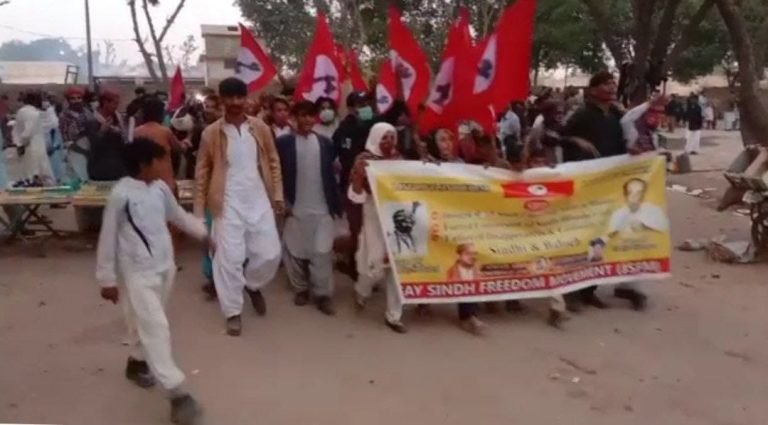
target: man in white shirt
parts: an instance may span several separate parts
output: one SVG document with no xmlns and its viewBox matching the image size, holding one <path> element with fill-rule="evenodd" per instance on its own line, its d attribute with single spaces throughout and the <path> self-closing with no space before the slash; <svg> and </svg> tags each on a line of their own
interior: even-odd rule
<svg viewBox="0 0 768 425">
<path fill-rule="evenodd" d="M 228 78 L 219 83 L 219 92 L 225 111 L 224 117 L 210 125 L 203 131 L 196 169 L 196 196 L 194 208 L 196 216 L 202 217 L 207 208 L 213 217 L 213 233 L 216 245 L 216 251 L 213 258 L 213 276 L 219 302 L 223 313 L 227 320 L 227 333 L 237 337 L 241 332 L 241 318 L 244 288 L 250 297 L 252 305 L 259 315 L 266 315 L 266 305 L 261 289 L 273 279 L 280 263 L 281 245 L 277 230 L 275 215 L 282 216 L 284 208 L 281 170 L 271 131 L 261 119 L 245 116 L 247 86 L 240 79 Z"/>
<path fill-rule="evenodd" d="M 200 239 L 206 239 L 207 233 L 202 221 L 187 213 L 177 202 L 168 186 L 159 178 L 163 168 L 161 163 L 166 151 L 148 139 L 139 138 L 125 148 L 124 158 L 130 177 L 124 177 L 113 188 L 104 212 L 97 252 L 96 278 L 100 285 L 102 298 L 116 303 L 122 298 L 126 321 L 129 329 L 137 329 L 137 339 L 130 341 L 132 351 L 128 359 L 125 373 L 126 377 L 142 388 L 154 386 L 156 377 L 171 397 L 171 418 L 174 423 L 192 424 L 200 413 L 197 403 L 183 387 L 185 376 L 173 359 L 168 321 L 165 311 L 165 305 L 173 284 L 176 267 L 173 256 L 173 248 L 167 222 L 171 222 L 180 229 Z M 118 280 L 126 293 L 121 298 Z"/>
<path fill-rule="evenodd" d="M 18 147 L 26 178 L 32 181 L 36 176 L 39 181 L 47 185 L 53 184 L 54 180 L 52 171 L 47 153 L 45 135 L 42 125 L 42 94 L 38 91 L 31 91 L 24 94 L 22 99 L 24 104 L 18 111 L 12 133 L 14 142 Z"/>
<path fill-rule="evenodd" d="M 275 141 L 280 155 L 284 193 L 289 213 L 286 220 L 283 236 L 284 244 L 283 262 L 295 292 L 294 303 L 298 306 L 307 305 L 312 297 L 319 311 L 327 315 L 335 314 L 331 299 L 333 292 L 333 247 L 335 228 L 333 217 L 341 217 L 341 203 L 334 176 L 333 164 L 336 156 L 332 141 L 327 137 L 315 133 L 312 129 L 317 117 L 317 108 L 312 102 L 305 101 L 295 104 L 293 111 L 297 123 L 295 134 L 280 137 Z"/>
</svg>

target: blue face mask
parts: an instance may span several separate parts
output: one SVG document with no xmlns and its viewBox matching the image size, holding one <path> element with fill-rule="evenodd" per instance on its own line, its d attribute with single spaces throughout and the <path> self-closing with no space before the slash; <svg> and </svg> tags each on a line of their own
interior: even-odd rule
<svg viewBox="0 0 768 425">
<path fill-rule="evenodd" d="M 373 119 L 373 110 L 370 106 L 366 106 L 357 109 L 359 119 L 363 121 L 368 121 Z"/>
</svg>

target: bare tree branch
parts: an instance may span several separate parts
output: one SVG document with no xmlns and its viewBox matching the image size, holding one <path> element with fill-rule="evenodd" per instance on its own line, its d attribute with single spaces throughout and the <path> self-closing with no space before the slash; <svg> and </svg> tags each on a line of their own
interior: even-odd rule
<svg viewBox="0 0 768 425">
<path fill-rule="evenodd" d="M 6 5 L 10 3 L 10 0 L 0 0 L 0 6 L 2 6 Z"/>
<path fill-rule="evenodd" d="M 704 0 L 697 11 L 696 11 L 682 31 L 680 38 L 674 46 L 667 59 L 665 69 L 672 69 L 680 59 L 684 51 L 689 47 L 695 36 L 697 30 L 701 23 L 707 16 L 715 4 L 715 0 Z"/>
<path fill-rule="evenodd" d="M 166 20 L 166 22 L 158 38 L 158 42 L 162 43 L 170 28 L 175 21 L 179 14 L 185 4 L 185 0 L 180 0 L 173 12 Z"/>
<path fill-rule="evenodd" d="M 656 0 L 633 0 L 633 10 L 635 26 L 634 31 L 634 60 L 636 72 L 638 76 L 644 76 L 647 69 L 647 60 L 649 57 L 653 35 L 653 20 L 656 7 Z"/>
<path fill-rule="evenodd" d="M 157 35 L 154 24 L 149 9 L 149 0 L 142 0 L 142 5 L 149 29 L 150 34 L 150 38 L 153 44 L 161 77 L 164 83 L 168 81 L 168 76 L 167 69 L 164 58 L 164 54 L 161 43 Z"/>
<path fill-rule="evenodd" d="M 616 26 L 610 18 L 602 0 L 582 0 L 596 25 L 606 46 L 614 58 L 615 64 L 621 64 L 627 59 L 628 55 L 616 31 Z"/>
<path fill-rule="evenodd" d="M 128 0 L 128 5 L 130 10 L 135 41 L 141 54 L 151 78 L 156 82 L 159 80 L 157 73 L 155 69 L 151 54 L 149 53 L 144 44 L 139 27 L 136 9 L 136 0 Z"/>
</svg>

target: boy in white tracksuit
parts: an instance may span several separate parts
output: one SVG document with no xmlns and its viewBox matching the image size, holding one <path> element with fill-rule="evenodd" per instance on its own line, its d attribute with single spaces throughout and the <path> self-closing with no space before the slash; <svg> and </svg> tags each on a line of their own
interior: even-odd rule
<svg viewBox="0 0 768 425">
<path fill-rule="evenodd" d="M 172 358 L 169 324 L 165 312 L 165 305 L 172 286 L 176 267 L 173 256 L 173 248 L 167 222 L 200 239 L 205 239 L 207 233 L 203 222 L 187 212 L 178 204 L 169 188 L 159 177 L 163 171 L 162 162 L 165 152 L 162 147 L 147 139 L 139 138 L 126 147 L 125 160 L 130 176 L 120 180 L 113 188 L 104 212 L 97 253 L 96 277 L 101 287 L 101 297 L 115 303 L 119 300 L 118 280 L 122 283 L 124 310 L 128 327 L 138 330 L 138 341 L 132 341 L 132 350 L 126 366 L 126 377 L 141 387 L 154 386 L 155 377 L 170 394 L 172 422 L 191 425 L 201 413 L 196 401 L 182 388 L 185 377 Z"/>
</svg>

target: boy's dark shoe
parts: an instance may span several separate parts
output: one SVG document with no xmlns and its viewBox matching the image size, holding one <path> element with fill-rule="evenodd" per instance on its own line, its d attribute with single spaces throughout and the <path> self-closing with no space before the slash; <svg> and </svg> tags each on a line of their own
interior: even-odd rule
<svg viewBox="0 0 768 425">
<path fill-rule="evenodd" d="M 226 319 L 226 331 L 228 335 L 233 336 L 240 336 L 242 328 L 241 318 L 240 314 Z"/>
<path fill-rule="evenodd" d="M 133 382 L 138 386 L 142 388 L 149 388 L 155 386 L 155 379 L 150 370 L 146 361 L 137 360 L 129 356 L 126 366 L 125 373 L 126 378 Z"/>
<path fill-rule="evenodd" d="M 188 394 L 187 394 L 171 398 L 171 421 L 176 424 L 183 425 L 194 425 L 198 423 L 200 418 L 202 415 L 202 409 L 193 397 Z"/>
</svg>

